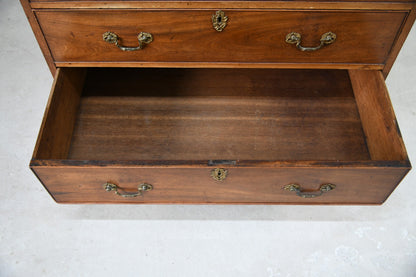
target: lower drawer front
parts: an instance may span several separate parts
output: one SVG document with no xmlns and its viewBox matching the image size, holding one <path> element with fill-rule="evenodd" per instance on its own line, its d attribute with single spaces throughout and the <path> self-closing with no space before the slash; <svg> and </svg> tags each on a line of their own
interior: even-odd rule
<svg viewBox="0 0 416 277">
<path fill-rule="evenodd" d="M 295 63 L 338 63 L 383 64 L 391 48 L 402 23 L 406 16 L 406 12 L 301 11 L 224 11 L 228 18 L 227 25 L 222 32 L 215 31 L 212 21 L 215 10 L 209 11 L 136 11 L 132 10 L 114 11 L 98 11 L 78 10 L 76 11 L 37 11 L 36 15 L 55 61 L 61 66 L 66 63 L 81 62 L 126 62 L 137 63 L 153 66 L 163 61 L 161 64 L 188 62 L 199 63 Z M 119 38 L 119 45 L 133 47 L 138 46 L 138 33 L 143 32 L 150 33 L 154 40 L 139 51 L 123 51 L 113 43 L 108 43 L 103 40 L 103 34 L 109 31 L 115 33 Z M 302 51 L 292 44 L 286 42 L 286 36 L 293 32 L 299 33 L 301 37 L 300 47 L 318 47 L 323 34 L 331 32 L 337 36 L 333 43 L 324 45 L 315 51 Z"/>
<path fill-rule="evenodd" d="M 340 204 L 380 204 L 385 200 L 408 170 L 404 168 L 378 168 L 368 169 L 346 168 L 256 168 L 229 168 L 227 176 L 223 181 L 214 180 L 211 176 L 212 168 L 158 168 L 154 169 L 142 168 L 35 168 L 36 174 L 47 186 L 50 193 L 57 202 L 62 203 L 206 203 L 254 203 Z M 108 182 L 118 186 L 120 194 L 133 194 L 138 192 L 138 186 L 143 183 L 152 185 L 152 190 L 142 192 L 140 196 L 134 197 L 122 197 L 111 191 L 106 191 L 103 185 Z M 300 186 L 301 194 L 310 197 L 301 197 L 294 191 L 285 190 L 284 186 L 295 183 Z M 321 194 L 319 190 L 320 186 L 329 183 L 335 185 L 333 190 Z"/>
</svg>

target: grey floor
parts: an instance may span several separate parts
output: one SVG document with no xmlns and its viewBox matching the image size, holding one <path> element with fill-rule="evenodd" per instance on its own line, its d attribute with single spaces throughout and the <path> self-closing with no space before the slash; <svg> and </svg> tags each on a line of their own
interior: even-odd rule
<svg viewBox="0 0 416 277">
<path fill-rule="evenodd" d="M 96 205 L 59 205 L 54 202 L 29 170 L 28 166 L 52 82 L 53 81 L 18 1 L 0 0 L 0 26 L 2 41 L 0 48 L 0 108 L 0 168 L 1 172 L 0 211 L 0 276 L 223 276 L 271 276 L 416 276 L 416 169 L 411 172 L 383 206 L 370 207 L 362 206 L 319 206 L 315 207 L 295 206 L 184 206 L 178 205 L 148 206 Z M 410 159 L 416 164 L 416 31 L 414 27 L 387 80 L 393 103 Z"/>
</svg>

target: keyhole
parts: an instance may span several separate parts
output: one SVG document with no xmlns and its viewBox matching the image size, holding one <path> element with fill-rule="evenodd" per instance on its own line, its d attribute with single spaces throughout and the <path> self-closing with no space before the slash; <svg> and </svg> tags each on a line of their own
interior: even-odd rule
<svg viewBox="0 0 416 277">
<path fill-rule="evenodd" d="M 211 170 L 211 177 L 216 180 L 219 181 L 221 181 L 225 179 L 227 175 L 227 170 L 219 168 L 218 168 Z"/>
<path fill-rule="evenodd" d="M 221 15 L 220 17 L 219 15 L 217 18 L 218 23 L 221 23 L 222 19 Z"/>
</svg>

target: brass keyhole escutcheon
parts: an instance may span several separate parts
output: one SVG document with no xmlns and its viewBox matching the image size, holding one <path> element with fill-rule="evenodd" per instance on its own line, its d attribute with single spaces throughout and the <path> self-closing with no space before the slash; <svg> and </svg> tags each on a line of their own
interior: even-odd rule
<svg viewBox="0 0 416 277">
<path fill-rule="evenodd" d="M 223 11 L 219 10 L 220 11 L 216 11 L 216 13 L 212 15 L 212 23 L 215 30 L 219 32 L 222 32 L 227 25 L 228 18 Z"/>
<path fill-rule="evenodd" d="M 211 176 L 214 180 L 218 181 L 222 181 L 227 177 L 228 171 L 228 170 L 221 168 L 216 168 L 211 171 Z"/>
</svg>

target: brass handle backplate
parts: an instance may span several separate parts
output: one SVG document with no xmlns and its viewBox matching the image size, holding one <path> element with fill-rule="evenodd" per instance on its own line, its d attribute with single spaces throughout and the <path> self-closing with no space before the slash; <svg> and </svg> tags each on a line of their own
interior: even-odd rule
<svg viewBox="0 0 416 277">
<path fill-rule="evenodd" d="M 149 191 L 153 189 L 153 187 L 151 184 L 143 183 L 138 186 L 138 192 L 136 193 L 121 193 L 117 190 L 119 190 L 119 187 L 115 184 L 107 182 L 103 186 L 106 191 L 114 191 L 116 195 L 118 195 L 124 197 L 134 197 L 141 196 L 144 191 Z"/>
<path fill-rule="evenodd" d="M 129 47 L 123 46 L 119 44 L 120 39 L 117 34 L 109 31 L 103 34 L 103 40 L 111 44 L 115 44 L 117 47 L 123 51 L 133 51 L 143 49 L 145 45 L 149 44 L 153 41 L 153 37 L 152 34 L 144 32 L 140 32 L 137 37 L 138 39 L 139 46 L 135 47 Z"/>
<path fill-rule="evenodd" d="M 299 184 L 290 184 L 283 187 L 283 189 L 296 192 L 296 196 L 297 195 L 304 198 L 312 198 L 320 196 L 326 192 L 328 192 L 334 189 L 335 189 L 336 185 L 328 183 L 329 184 L 322 184 L 318 190 L 316 191 L 307 192 L 303 191 Z"/>
<path fill-rule="evenodd" d="M 321 49 L 323 46 L 331 44 L 336 40 L 336 34 L 331 32 L 328 32 L 322 35 L 320 41 L 320 45 L 319 45 L 315 47 L 305 47 L 301 45 L 301 34 L 300 34 L 296 32 L 292 32 L 286 35 L 286 42 L 290 44 L 296 44 L 296 46 L 299 50 L 304 51 L 315 51 Z"/>
</svg>

